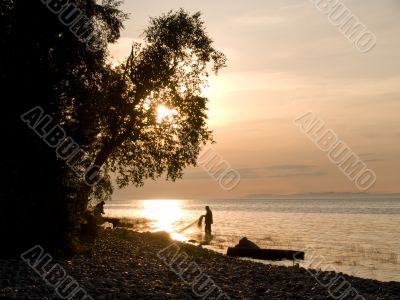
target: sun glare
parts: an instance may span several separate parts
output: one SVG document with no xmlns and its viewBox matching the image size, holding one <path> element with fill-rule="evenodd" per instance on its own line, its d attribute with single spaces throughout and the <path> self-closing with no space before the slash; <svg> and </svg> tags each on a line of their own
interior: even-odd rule
<svg viewBox="0 0 400 300">
<path fill-rule="evenodd" d="M 178 112 L 174 109 L 170 109 L 164 105 L 159 105 L 157 108 L 157 123 L 160 123 L 164 121 L 172 122 L 172 119 L 177 113 Z"/>
<path fill-rule="evenodd" d="M 144 200 L 143 205 L 143 209 L 141 213 L 142 216 L 155 222 L 155 226 L 157 231 L 165 231 L 171 233 L 174 231 L 173 224 L 181 218 L 182 214 L 181 207 L 179 201 L 175 200 Z"/>
</svg>

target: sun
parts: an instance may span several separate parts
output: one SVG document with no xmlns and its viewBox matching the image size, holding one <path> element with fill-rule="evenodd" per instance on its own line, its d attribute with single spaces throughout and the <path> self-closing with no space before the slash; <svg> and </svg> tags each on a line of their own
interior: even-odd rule
<svg viewBox="0 0 400 300">
<path fill-rule="evenodd" d="M 171 123 L 174 116 L 178 114 L 177 113 L 176 109 L 170 109 L 164 105 L 159 105 L 157 108 L 157 123 L 161 123 L 164 121 L 170 122 Z"/>
<path fill-rule="evenodd" d="M 169 232 L 173 232 L 173 224 L 180 218 L 182 213 L 181 208 L 179 201 L 175 200 L 144 200 L 143 205 L 143 209 L 141 212 L 142 216 L 156 222 L 157 230 L 161 230 Z"/>
</svg>

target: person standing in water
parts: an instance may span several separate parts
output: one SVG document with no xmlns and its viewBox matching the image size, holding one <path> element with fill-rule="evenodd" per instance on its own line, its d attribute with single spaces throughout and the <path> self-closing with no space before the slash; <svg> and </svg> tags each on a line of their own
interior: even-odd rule
<svg viewBox="0 0 400 300">
<path fill-rule="evenodd" d="M 94 209 L 94 214 L 96 215 L 100 215 L 100 216 L 105 213 L 104 211 L 104 207 L 105 203 L 106 202 L 102 201 L 96 205 Z"/>
<path fill-rule="evenodd" d="M 207 206 L 205 207 L 206 211 L 206 214 L 204 215 L 205 221 L 205 231 L 206 235 L 211 235 L 211 226 L 213 223 L 213 217 L 211 209 L 210 210 L 209 206 Z"/>
<path fill-rule="evenodd" d="M 102 201 L 96 205 L 94 209 L 93 214 L 97 224 L 102 224 L 103 222 L 103 217 L 101 216 L 105 213 L 104 211 L 104 207 L 105 203 L 106 202 Z"/>
</svg>

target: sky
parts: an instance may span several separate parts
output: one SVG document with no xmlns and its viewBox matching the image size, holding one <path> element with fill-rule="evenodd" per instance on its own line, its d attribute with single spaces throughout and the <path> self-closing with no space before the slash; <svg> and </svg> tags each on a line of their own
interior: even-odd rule
<svg viewBox="0 0 400 300">
<path fill-rule="evenodd" d="M 361 192 L 313 141 L 295 125 L 294 120 L 311 111 L 330 128 L 376 175 L 376 181 L 367 192 L 374 193 L 393 193 L 400 192 L 398 171 L 400 166 L 400 26 L 400 2 L 396 0 L 350 0 L 342 1 L 346 9 L 376 37 L 376 45 L 369 52 L 361 53 L 355 46 L 313 3 L 318 1 L 304 0 L 196 1 L 158 0 L 136 1 L 126 0 L 121 9 L 130 14 L 130 19 L 125 22 L 125 29 L 119 42 L 109 48 L 114 61 L 122 62 L 129 53 L 132 41 L 139 40 L 151 17 L 156 17 L 168 11 L 183 8 L 193 13 L 200 11 L 209 34 L 215 42 L 215 46 L 228 56 L 228 67 L 210 79 L 210 87 L 207 92 L 209 99 L 209 127 L 213 130 L 217 144 L 209 148 L 241 176 L 236 188 L 228 190 L 221 187 L 221 182 L 207 172 L 207 168 L 201 166 L 187 169 L 184 178 L 174 183 L 167 182 L 163 179 L 155 181 L 146 181 L 145 186 L 140 188 L 131 187 L 115 191 L 113 199 L 189 199 L 240 198 L 254 195 L 341 192 Z"/>
</svg>

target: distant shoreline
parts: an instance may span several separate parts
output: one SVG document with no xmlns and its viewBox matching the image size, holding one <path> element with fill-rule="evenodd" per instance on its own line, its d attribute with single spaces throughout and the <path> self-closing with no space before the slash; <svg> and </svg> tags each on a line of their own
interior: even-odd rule
<svg viewBox="0 0 400 300">
<path fill-rule="evenodd" d="M 377 194 L 369 193 L 339 193 L 334 192 L 330 193 L 311 193 L 289 194 L 251 194 L 243 196 L 238 197 L 226 198 L 215 197 L 195 198 L 169 197 L 161 200 L 167 200 L 171 199 L 182 200 L 207 201 L 232 200 L 325 200 L 323 199 L 332 200 L 338 200 L 361 199 L 395 199 L 400 200 L 400 193 L 375 193 Z M 134 199 L 120 198 L 116 198 L 111 201 L 133 201 L 154 200 L 158 200 L 151 198 L 140 198 Z"/>
<path fill-rule="evenodd" d="M 251 194 L 243 197 L 237 198 L 242 200 L 247 199 L 251 200 L 252 199 L 263 199 L 267 200 L 271 199 L 297 199 L 301 200 L 312 199 L 320 199 L 318 200 L 327 199 L 337 200 L 344 199 L 368 199 L 372 198 L 385 199 L 400 199 L 400 193 L 354 193 L 348 192 L 350 193 L 343 193 L 329 192 L 327 193 L 307 193 L 279 195 L 279 194 L 273 195 L 275 194 Z"/>
</svg>

